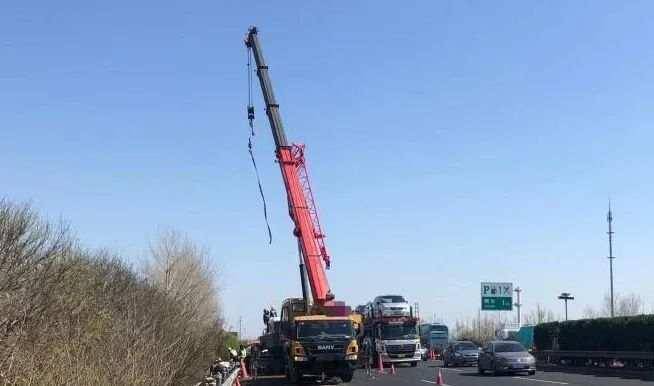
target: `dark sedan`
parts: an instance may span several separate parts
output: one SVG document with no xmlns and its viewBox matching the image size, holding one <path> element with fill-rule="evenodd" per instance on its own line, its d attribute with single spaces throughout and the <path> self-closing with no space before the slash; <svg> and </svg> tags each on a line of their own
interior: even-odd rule
<svg viewBox="0 0 654 386">
<path fill-rule="evenodd" d="M 536 372 L 535 359 L 520 343 L 511 341 L 493 341 L 486 345 L 479 357 L 478 364 L 478 371 L 481 375 L 487 371 L 491 371 L 493 375 L 500 373 L 506 373 L 525 372 L 532 376 Z"/>
<path fill-rule="evenodd" d="M 467 341 L 457 341 L 449 344 L 443 354 L 444 367 L 457 366 L 473 366 L 477 365 L 479 354 L 479 348 L 474 343 Z"/>
</svg>

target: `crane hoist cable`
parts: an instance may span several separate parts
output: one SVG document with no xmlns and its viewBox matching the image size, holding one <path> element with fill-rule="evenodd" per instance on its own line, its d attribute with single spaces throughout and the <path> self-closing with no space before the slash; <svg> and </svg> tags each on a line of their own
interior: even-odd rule
<svg viewBox="0 0 654 386">
<path fill-rule="evenodd" d="M 251 56 L 252 58 L 251 48 L 247 47 L 247 56 L 248 90 L 248 99 L 247 112 L 250 130 L 249 129 L 248 149 L 255 173 L 260 194 L 263 206 L 264 217 L 267 229 L 270 245 L 272 242 L 272 234 L 268 218 L 267 207 L 266 201 L 262 185 L 260 176 L 254 155 L 254 142 L 255 134 L 254 121 L 255 117 L 254 108 L 252 101 L 252 79 Z"/>
</svg>

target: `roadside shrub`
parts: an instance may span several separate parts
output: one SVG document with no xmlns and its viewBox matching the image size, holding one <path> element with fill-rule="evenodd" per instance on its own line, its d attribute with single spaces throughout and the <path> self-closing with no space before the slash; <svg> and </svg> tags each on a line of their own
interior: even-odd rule
<svg viewBox="0 0 654 386">
<path fill-rule="evenodd" d="M 536 346 L 539 350 L 548 350 L 553 348 L 552 343 L 558 339 L 559 350 L 604 351 L 654 351 L 654 315 L 638 315 L 623 317 L 588 319 L 540 324 L 535 328 L 534 335 Z"/>
<path fill-rule="evenodd" d="M 208 257 L 187 238 L 161 240 L 157 245 L 167 247 L 166 261 L 176 263 L 166 268 L 163 283 L 154 271 L 138 272 L 127 265 L 117 256 L 105 251 L 90 251 L 80 248 L 66 225 L 54 225 L 42 220 L 29 206 L 18 205 L 0 199 L 0 385 L 188 385 L 201 374 L 204 368 L 223 348 L 226 335 L 222 327 L 216 280 L 209 272 Z"/>
<path fill-rule="evenodd" d="M 543 323 L 539 324 L 534 327 L 534 345 L 537 350 L 551 350 L 553 349 L 552 345 L 555 337 L 558 337 L 559 326 L 559 322 L 550 322 L 548 323 Z"/>
</svg>

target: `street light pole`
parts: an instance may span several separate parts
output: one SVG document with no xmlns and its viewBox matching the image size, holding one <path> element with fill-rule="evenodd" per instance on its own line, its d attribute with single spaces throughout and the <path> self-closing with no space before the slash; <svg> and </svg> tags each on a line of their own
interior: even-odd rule
<svg viewBox="0 0 654 386">
<path fill-rule="evenodd" d="M 564 300 L 565 306 L 565 321 L 569 320 L 568 319 L 568 300 L 574 300 L 574 297 L 569 293 L 565 292 L 558 296 L 558 299 L 563 300 Z"/>
<path fill-rule="evenodd" d="M 607 215 L 608 229 L 607 233 L 609 237 L 609 256 L 608 256 L 610 263 L 610 309 L 611 317 L 614 317 L 614 290 L 613 267 L 613 261 L 615 258 L 612 252 L 612 237 L 614 233 L 612 230 L 612 225 L 613 217 L 611 209 L 611 204 L 609 199 L 609 207 Z"/>
<path fill-rule="evenodd" d="M 516 307 L 517 311 L 517 318 L 518 328 L 522 327 L 521 326 L 521 308 L 522 304 L 521 303 L 521 299 L 520 295 L 521 295 L 522 290 L 519 286 L 513 290 L 517 293 L 517 302 L 513 305 Z"/>
<path fill-rule="evenodd" d="M 481 308 L 479 308 L 478 311 L 478 340 L 481 341 Z"/>
</svg>

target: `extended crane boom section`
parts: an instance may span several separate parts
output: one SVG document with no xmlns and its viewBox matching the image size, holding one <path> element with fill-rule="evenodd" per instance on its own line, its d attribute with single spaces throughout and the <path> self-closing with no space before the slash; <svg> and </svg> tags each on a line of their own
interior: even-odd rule
<svg viewBox="0 0 654 386">
<path fill-rule="evenodd" d="M 298 238 L 300 251 L 305 265 L 314 303 L 320 311 L 332 314 L 338 314 L 346 312 L 346 306 L 341 302 L 332 302 L 334 297 L 330 290 L 326 274 L 325 267 L 329 268 L 330 260 L 324 241 L 324 235 L 321 229 L 312 192 L 310 186 L 305 164 L 303 145 L 289 145 L 286 138 L 280 113 L 273 91 L 271 82 L 258 38 L 256 27 L 251 27 L 245 41 L 246 46 L 251 49 L 257 66 L 257 73 L 266 106 L 266 111 L 276 146 L 276 156 L 279 163 L 288 199 L 289 213 L 295 227 L 294 234 Z"/>
</svg>

